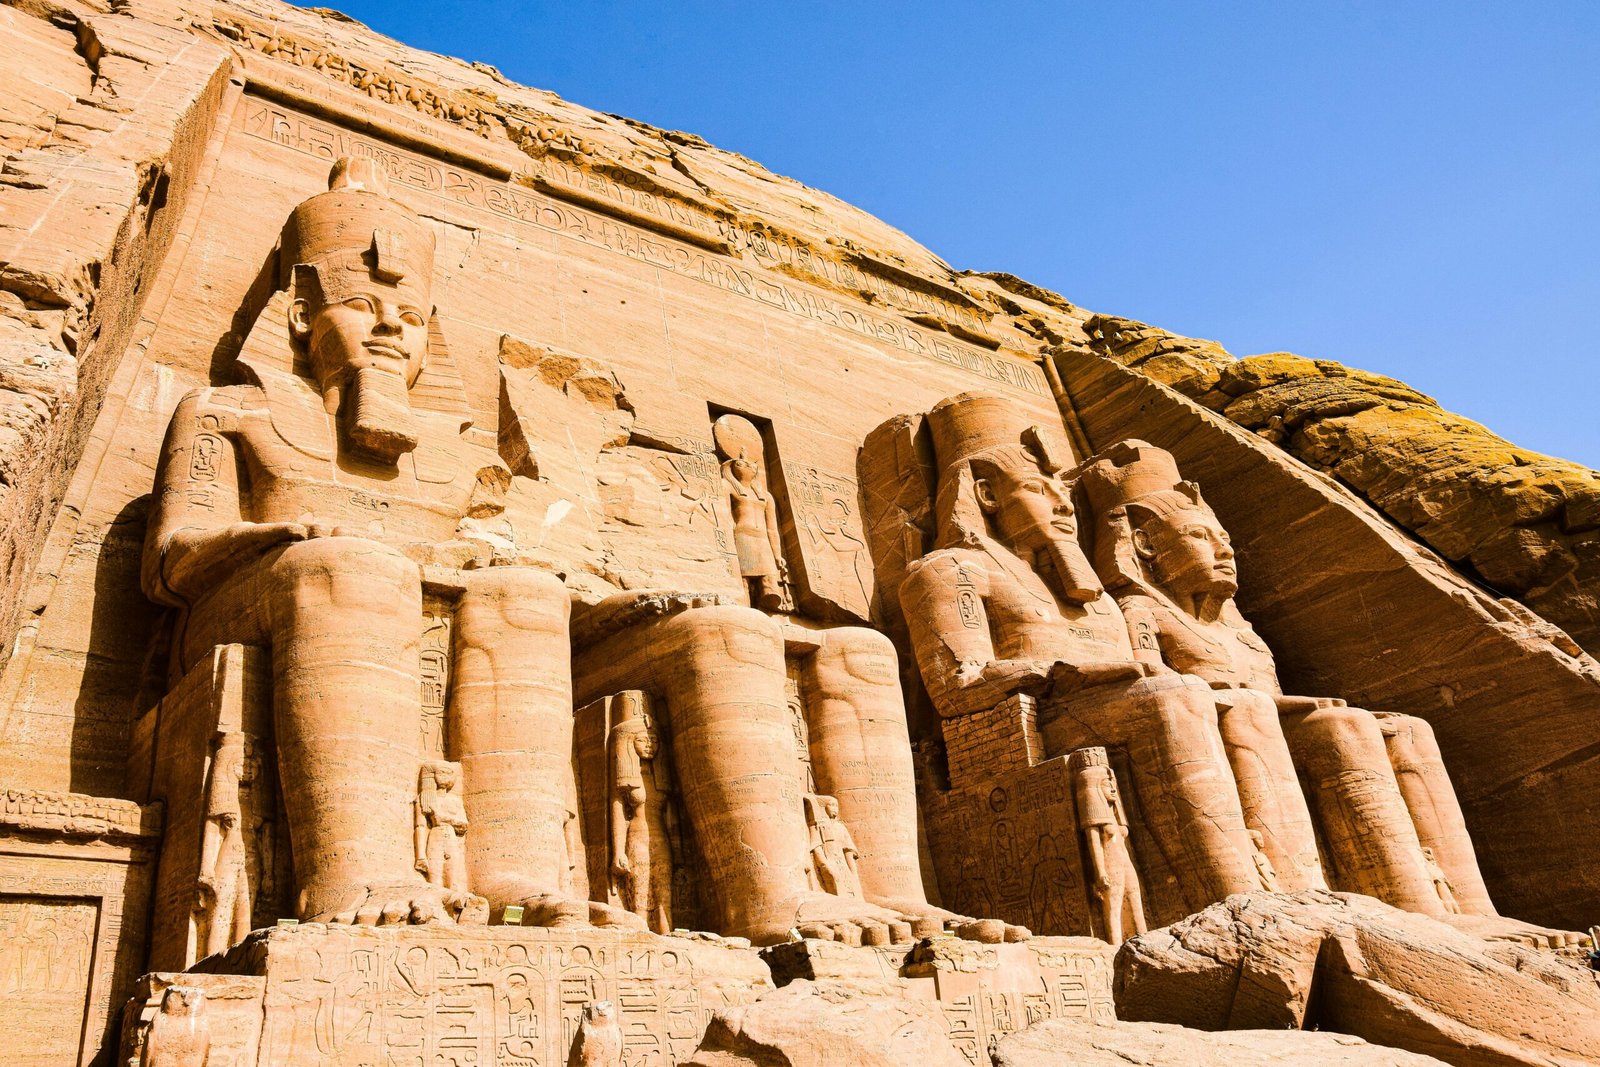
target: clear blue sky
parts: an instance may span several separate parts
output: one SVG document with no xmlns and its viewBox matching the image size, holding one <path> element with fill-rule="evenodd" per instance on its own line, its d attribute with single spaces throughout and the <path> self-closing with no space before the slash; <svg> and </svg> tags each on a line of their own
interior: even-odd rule
<svg viewBox="0 0 1600 1067">
<path fill-rule="evenodd" d="M 1285 349 L 1396 376 L 1524 446 L 1600 466 L 1600 2 L 1181 2 L 698 2 L 658 3 L 327 0 L 375 29 L 419 47 L 495 64 L 509 77 L 597 109 L 689 131 L 854 203 L 898 226 L 958 268 L 1006 270 L 1056 290 L 1078 304 L 1220 341 L 1238 355 Z"/>
</svg>

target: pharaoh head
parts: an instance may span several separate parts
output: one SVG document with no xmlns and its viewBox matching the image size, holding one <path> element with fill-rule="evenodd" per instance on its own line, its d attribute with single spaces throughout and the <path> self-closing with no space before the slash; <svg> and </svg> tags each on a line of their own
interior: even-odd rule
<svg viewBox="0 0 1600 1067">
<path fill-rule="evenodd" d="M 389 463 L 418 444 L 406 393 L 422 372 L 428 353 L 434 247 L 433 232 L 413 212 L 389 197 L 382 171 L 373 160 L 344 158 L 333 165 L 328 190 L 297 206 L 285 231 L 280 258 L 292 296 L 289 312 L 290 334 L 305 351 L 307 369 L 322 393 L 329 412 L 342 415 L 348 441 L 362 451 Z"/>
<path fill-rule="evenodd" d="M 1228 602 L 1237 591 L 1237 574 L 1230 539 L 1194 482 L 1183 481 L 1170 453 L 1141 441 L 1126 441 L 1114 446 L 1083 471 L 1082 482 L 1101 520 L 1095 547 L 1102 574 L 1126 585 L 1158 590 L 1176 601 Z"/>
<path fill-rule="evenodd" d="M 1095 599 L 1101 590 L 1079 548 L 1070 488 L 1060 478 L 1065 463 L 1054 453 L 1041 427 L 1022 424 L 1020 410 L 1000 397 L 967 393 L 940 402 L 927 415 L 940 476 L 936 502 L 939 547 L 981 548 L 996 541 L 1032 563 L 1051 562 L 1059 594 L 1079 602 Z"/>
</svg>

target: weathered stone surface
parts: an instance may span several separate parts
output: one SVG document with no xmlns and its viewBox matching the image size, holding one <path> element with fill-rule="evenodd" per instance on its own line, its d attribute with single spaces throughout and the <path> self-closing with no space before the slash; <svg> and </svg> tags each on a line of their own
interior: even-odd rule
<svg viewBox="0 0 1600 1067">
<path fill-rule="evenodd" d="M 1355 497 L 1152 380 L 1172 382 L 1242 420 L 1295 421 L 1295 435 L 1426 399 L 1371 375 L 1351 399 L 1331 369 L 1284 356 L 1236 365 L 1220 348 L 1085 311 L 1012 275 L 957 272 L 885 223 L 696 137 L 596 113 L 472 64 L 410 50 L 334 13 L 257 0 L 24 0 L 0 14 L 0 657 L 0 779 L 26 812 L 5 824 L 0 903 L 18 915 L 32 1005 L 83 1022 L 80 1061 L 100 1053 L 108 1009 L 142 967 L 266 972 L 150 979 L 128 1019 L 145 1061 L 409 1058 L 420 1031 L 439 1053 L 487 1062 L 596 1062 L 685 1059 L 712 1007 L 744 1002 L 748 982 L 712 1005 L 670 999 L 728 972 L 759 980 L 752 939 L 796 955 L 794 973 L 874 975 L 881 994 L 941 1004 L 950 1047 L 979 1063 L 991 1038 L 1044 1018 L 1104 1014 L 1104 946 L 1028 940 L 1028 929 L 1115 939 L 1292 873 L 1267 854 L 1277 825 L 1235 788 L 1215 690 L 1154 654 L 1087 562 L 1095 515 L 1069 522 L 1066 471 L 1129 435 L 1169 448 L 1239 540 L 1245 611 L 1277 653 L 1285 684 L 1429 719 L 1459 790 L 1491 893 L 1513 914 L 1580 921 L 1600 877 L 1583 847 L 1528 831 L 1592 818 L 1597 669 L 1540 620 L 1488 599 Z M 1554 555 L 1538 539 L 1553 520 L 1583 537 L 1584 508 L 1533 488 L 1494 512 L 1513 534 L 1473 542 L 1469 566 Z M 39 968 L 40 945 L 77 943 L 98 907 L 94 967 Z M 636 948 L 700 968 L 657 1002 Z M 568 973 L 579 948 L 625 944 L 629 971 Z M 559 955 L 560 972 L 506 972 L 513 948 Z M 269 1016 L 265 1046 L 234 1036 L 251 1012 Z M 942 656 L 988 625 L 990 649 Z M 262 935 L 278 918 L 336 922 Z M 1051 527 L 1017 536 L 1019 507 Z"/>
<path fill-rule="evenodd" d="M 1076 416 L 1097 449 L 1134 435 L 1172 452 L 1185 476 L 1205 487 L 1205 499 L 1230 533 L 1240 565 L 1239 606 L 1275 653 L 1283 685 L 1291 692 L 1336 694 L 1359 706 L 1416 716 L 1431 724 L 1458 795 L 1492 901 L 1506 914 L 1570 929 L 1585 929 L 1600 893 L 1600 871 L 1575 836 L 1528 834 L 1531 826 L 1591 824 L 1600 790 L 1600 752 L 1594 748 L 1593 722 L 1600 711 L 1600 664 L 1552 643 L 1542 621 L 1509 610 L 1335 482 L 1172 390 L 1106 359 L 1062 359 L 1058 361 Z"/>
<path fill-rule="evenodd" d="M 1130 320 L 1097 315 L 1084 325 L 1093 349 L 1200 402 L 1343 483 L 1445 557 L 1549 621 L 1552 640 L 1564 642 L 1560 629 L 1592 654 L 1600 650 L 1600 602 L 1594 593 L 1600 560 L 1600 473 L 1578 464 L 1518 448 L 1485 427 L 1441 408 L 1434 400 L 1397 380 L 1332 362 L 1279 352 L 1236 359 L 1214 342 L 1189 339 Z"/>
<path fill-rule="evenodd" d="M 1205 1030 L 1315 1028 L 1339 1031 L 1461 1065 L 1580 1065 L 1600 1057 L 1600 985 L 1578 959 L 1542 953 L 1511 942 L 1486 943 L 1426 917 L 1403 912 L 1366 897 L 1305 890 L 1297 894 L 1237 896 L 1125 944 L 1118 954 L 1115 990 L 1119 1019 L 1173 1023 Z"/>
<path fill-rule="evenodd" d="M 1193 1067 L 1425 1067 L 1443 1062 L 1432 1057 L 1367 1043 L 1359 1038 L 1341 1034 L 1277 1030 L 1250 1030 L 1215 1033 L 1162 1024 L 1111 1022 L 1092 1023 L 1049 1021 L 1002 1038 L 993 1052 L 994 1067 L 1052 1067 L 1069 1063 L 1077 1067 L 1161 1067 L 1180 1064 Z"/>
<path fill-rule="evenodd" d="M 715 1015 L 700 1046 L 685 1067 L 822 1067 L 846 1063 L 872 1067 L 898 1067 L 905 1064 L 925 1064 L 929 1067 L 963 1067 L 967 1062 L 947 1040 L 937 1004 L 899 997 L 881 987 L 866 983 L 797 980 L 747 1006 Z"/>
</svg>

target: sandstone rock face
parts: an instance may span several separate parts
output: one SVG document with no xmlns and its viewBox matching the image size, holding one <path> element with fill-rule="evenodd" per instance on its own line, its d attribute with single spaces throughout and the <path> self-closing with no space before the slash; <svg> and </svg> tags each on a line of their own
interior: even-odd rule
<svg viewBox="0 0 1600 1067">
<path fill-rule="evenodd" d="M 1049 1067 L 1069 1063 L 1079 1067 L 1160 1067 L 1180 1063 L 1190 1067 L 1298 1067 L 1425 1067 L 1443 1062 L 1432 1057 L 1371 1044 L 1349 1035 L 1281 1030 L 1252 1030 L 1212 1033 L 1165 1024 L 1085 1023 L 1049 1021 L 1002 1039 L 993 1053 L 994 1067 Z"/>
<path fill-rule="evenodd" d="M 791 983 L 748 1006 L 715 1016 L 688 1067 L 827 1067 L 834 1064 L 858 1064 L 864 1067 L 895 1067 L 912 1063 L 938 1067 L 959 1067 L 966 1063 L 946 1038 L 937 1005 L 929 1002 L 897 998 L 874 986 L 836 981 L 814 982 L 801 979 Z"/>
<path fill-rule="evenodd" d="M 1189 918 L 1125 944 L 1117 958 L 1116 996 L 1119 1019 L 1164 1022 L 1210 1030 L 1306 1027 L 1334 1030 L 1461 1065 L 1580 1065 L 1600 1057 L 1600 986 L 1583 964 L 1511 943 L 1486 943 L 1426 917 L 1404 913 L 1366 897 L 1307 891 L 1295 894 L 1232 897 Z"/>
<path fill-rule="evenodd" d="M 1187 395 L 1341 481 L 1446 558 L 1555 625 L 1592 654 L 1600 650 L 1600 604 L 1593 589 L 1600 570 L 1600 472 L 1514 446 L 1485 427 L 1444 410 L 1432 399 L 1397 380 L 1328 361 L 1277 353 L 1234 358 L 1214 342 L 1189 339 L 1131 320 L 1095 315 L 1085 327 L 1095 350 Z"/>
<path fill-rule="evenodd" d="M 1108 946 L 1242 890 L 1354 885 L 1503 934 L 1506 915 L 1581 925 L 1600 890 L 1588 836 L 1600 787 L 1600 668 L 1544 620 L 1493 599 L 1386 519 L 1411 522 L 1373 467 L 1346 474 L 1331 427 L 1378 411 L 1319 393 L 1301 363 L 1235 363 L 1219 347 L 1084 311 L 1012 275 L 958 272 L 879 220 L 692 136 L 593 112 L 475 65 L 410 50 L 334 13 L 258 0 L 28 0 L 0 6 L 0 918 L 0 993 L 51 1062 L 104 1058 L 117 1005 L 129 997 L 124 1059 L 154 1062 L 682 1062 L 719 1009 L 738 1009 L 780 975 L 867 984 L 796 991 L 722 1026 L 705 1056 L 828 1056 L 803 1020 L 844 1019 L 864 1059 L 983 1058 L 991 1040 L 1049 1018 L 1106 1018 Z M 1140 508 L 1196 526 L 1239 559 L 1225 596 L 1183 585 L 1171 528 L 1131 519 Z M 1454 523 L 1475 576 L 1507 558 L 1477 512 L 1421 474 L 1429 524 Z M 1150 494 L 1085 472 L 1132 437 L 1171 454 Z M 1547 512 L 1531 490 L 1500 509 L 1516 529 L 1583 537 L 1580 505 Z M 1188 617 L 1201 637 L 1248 651 L 1198 656 L 1178 633 Z M 1292 458 L 1301 441 L 1373 504 Z M 1386 404 L 1421 404 L 1400 386 L 1363 380 Z M 1561 585 L 1554 550 L 1526 593 Z M 1468 1014 L 1443 1042 L 1478 1040 Z M 1282 434 L 1281 447 L 1215 412 Z"/>
</svg>

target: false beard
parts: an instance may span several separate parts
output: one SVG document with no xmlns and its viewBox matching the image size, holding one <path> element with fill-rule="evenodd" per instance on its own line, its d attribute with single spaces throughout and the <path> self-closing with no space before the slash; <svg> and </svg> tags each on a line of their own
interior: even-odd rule
<svg viewBox="0 0 1600 1067">
<path fill-rule="evenodd" d="M 1052 537 L 1035 554 L 1036 563 L 1048 563 L 1048 571 L 1043 567 L 1036 567 L 1058 595 L 1067 601 L 1078 604 L 1087 604 L 1097 599 L 1104 592 L 1104 587 L 1077 541 L 1066 537 Z"/>
<path fill-rule="evenodd" d="M 366 367 L 355 370 L 341 405 L 347 441 L 356 449 L 388 464 L 395 464 L 401 455 L 415 450 L 418 444 L 416 420 L 410 406 L 406 381 L 398 375 L 375 368 Z"/>
</svg>

